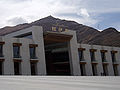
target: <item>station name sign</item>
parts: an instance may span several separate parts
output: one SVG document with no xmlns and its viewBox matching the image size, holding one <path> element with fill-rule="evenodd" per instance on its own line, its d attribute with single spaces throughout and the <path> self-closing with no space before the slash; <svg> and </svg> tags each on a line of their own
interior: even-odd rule
<svg viewBox="0 0 120 90">
<path fill-rule="evenodd" d="M 65 32 L 69 30 L 66 28 L 68 26 L 60 25 L 57 23 L 57 24 L 52 26 L 51 30 L 54 32 Z"/>
<path fill-rule="evenodd" d="M 68 31 L 68 29 L 59 27 L 52 27 L 52 31 L 55 32 L 61 32 Z"/>
</svg>

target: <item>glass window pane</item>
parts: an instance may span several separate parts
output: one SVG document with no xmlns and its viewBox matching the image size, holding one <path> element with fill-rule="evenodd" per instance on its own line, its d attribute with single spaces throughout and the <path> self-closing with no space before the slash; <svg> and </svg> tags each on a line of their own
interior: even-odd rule
<svg viewBox="0 0 120 90">
<path fill-rule="evenodd" d="M 20 69 L 21 71 L 20 67 L 20 64 L 22 63 L 18 62 L 14 62 L 14 74 L 16 75 L 20 75 L 20 71 L 21 73 Z"/>
<path fill-rule="evenodd" d="M 15 58 L 19 58 L 20 56 L 20 50 L 19 46 L 14 46 L 13 49 L 13 53 Z"/>
<path fill-rule="evenodd" d="M 111 51 L 112 62 L 115 62 L 116 60 L 116 58 L 115 53 L 112 53 Z"/>
<path fill-rule="evenodd" d="M 0 45 L 0 57 L 3 57 L 3 45 Z"/>
<path fill-rule="evenodd" d="M 95 61 L 95 52 L 90 51 L 91 61 Z"/>
<path fill-rule="evenodd" d="M 81 49 L 79 52 L 79 57 L 80 61 L 84 61 L 84 57 L 83 52 Z"/>
<path fill-rule="evenodd" d="M 105 62 L 106 61 L 105 52 L 101 52 L 102 63 L 103 62 Z"/>
<path fill-rule="evenodd" d="M 31 75 L 37 75 L 37 63 L 33 62 L 31 62 Z"/>
<path fill-rule="evenodd" d="M 35 47 L 31 47 L 33 48 L 30 48 L 30 58 L 35 59 L 36 57 L 36 52 Z"/>
</svg>

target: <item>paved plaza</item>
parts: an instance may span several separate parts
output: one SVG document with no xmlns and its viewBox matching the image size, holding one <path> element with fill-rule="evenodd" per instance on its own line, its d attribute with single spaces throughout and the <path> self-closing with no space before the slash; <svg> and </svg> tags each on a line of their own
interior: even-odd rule
<svg viewBox="0 0 120 90">
<path fill-rule="evenodd" d="M 93 76 L 89 77 L 72 76 L 60 76 L 62 77 L 58 76 L 10 76 L 12 77 L 8 76 L 1 76 L 0 79 L 0 90 L 120 90 L 120 77 L 91 77 Z"/>
</svg>

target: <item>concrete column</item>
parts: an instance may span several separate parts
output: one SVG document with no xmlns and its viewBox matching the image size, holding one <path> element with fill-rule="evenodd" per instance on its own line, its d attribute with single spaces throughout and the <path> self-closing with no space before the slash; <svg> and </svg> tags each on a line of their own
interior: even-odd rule
<svg viewBox="0 0 120 90">
<path fill-rule="evenodd" d="M 107 53 L 106 51 L 106 59 L 109 64 L 108 65 L 108 72 L 109 76 L 114 76 L 113 66 L 112 61 L 111 54 L 109 50 L 108 51 Z"/>
<path fill-rule="evenodd" d="M 101 55 L 99 48 L 96 52 L 96 60 L 98 64 L 97 65 L 97 72 L 98 76 L 102 76 L 101 75 L 103 72 L 103 68 Z"/>
<path fill-rule="evenodd" d="M 80 68 L 79 59 L 78 52 L 78 48 L 76 36 L 76 32 L 72 32 L 74 33 L 72 38 L 68 44 L 68 49 L 69 47 L 68 51 L 69 49 L 69 55 L 70 65 L 71 71 L 71 75 L 78 76 L 76 75 L 81 75 Z"/>
<path fill-rule="evenodd" d="M 32 34 L 34 43 L 37 44 L 38 44 L 38 46 L 36 50 L 37 53 L 36 54 L 37 58 L 38 56 L 39 62 L 37 63 L 37 67 L 38 75 L 46 75 L 46 66 L 45 57 L 44 44 L 43 31 L 42 27 L 34 26 L 33 25 L 34 30 L 32 30 Z"/>
<path fill-rule="evenodd" d="M 87 76 L 89 76 L 93 75 L 92 71 L 91 60 L 90 56 L 89 47 L 88 49 L 89 45 L 84 52 L 84 58 L 86 62 L 86 72 Z"/>
<path fill-rule="evenodd" d="M 13 46 L 12 39 L 8 38 L 4 38 L 5 44 L 3 46 L 3 54 L 5 59 L 3 67 L 4 67 L 4 75 L 14 75 L 14 69 L 13 56 Z"/>
<path fill-rule="evenodd" d="M 120 75 L 120 48 L 116 48 L 115 52 L 116 51 L 118 51 L 116 54 L 116 62 L 118 65 L 117 64 L 118 73 L 119 77 Z"/>
<path fill-rule="evenodd" d="M 29 40 L 25 39 L 21 39 L 20 42 L 21 44 L 22 42 L 22 46 L 20 48 L 20 54 L 22 58 L 21 67 L 21 72 L 22 70 L 21 74 L 24 75 L 31 75 L 31 71 L 30 67 L 31 69 L 30 64 L 30 60 L 29 47 Z"/>
</svg>

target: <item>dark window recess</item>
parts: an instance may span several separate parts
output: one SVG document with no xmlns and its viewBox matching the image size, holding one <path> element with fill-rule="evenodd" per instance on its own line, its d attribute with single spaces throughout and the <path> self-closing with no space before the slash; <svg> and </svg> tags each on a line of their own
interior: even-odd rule
<svg viewBox="0 0 120 90">
<path fill-rule="evenodd" d="M 33 59 L 37 59 L 36 54 L 36 48 L 35 47 L 31 47 L 30 50 L 30 58 Z"/>
<path fill-rule="evenodd" d="M 0 75 L 4 74 L 3 73 L 3 62 L 0 62 Z"/>
<path fill-rule="evenodd" d="M 106 62 L 106 59 L 105 52 L 101 52 L 101 54 L 102 62 Z"/>
<path fill-rule="evenodd" d="M 20 47 L 18 46 L 13 46 L 13 54 L 14 58 L 21 58 L 20 53 Z"/>
<path fill-rule="evenodd" d="M 21 63 L 19 62 L 14 62 L 14 74 L 17 75 L 21 75 L 21 69 L 20 66 L 21 68 Z"/>
<path fill-rule="evenodd" d="M 90 51 L 91 61 L 95 61 L 95 52 L 94 51 Z"/>
<path fill-rule="evenodd" d="M 111 51 L 112 62 L 116 62 L 116 57 L 115 53 L 112 53 Z"/>
<path fill-rule="evenodd" d="M 118 72 L 118 68 L 117 65 L 113 65 L 114 73 L 115 76 L 119 76 Z"/>
<path fill-rule="evenodd" d="M 3 57 L 3 45 L 0 45 L 0 57 Z"/>
<path fill-rule="evenodd" d="M 80 49 L 79 53 L 79 57 L 80 61 L 84 61 L 84 55 L 82 54 L 84 54 L 82 49 L 81 51 Z"/>
<path fill-rule="evenodd" d="M 37 63 L 35 62 L 31 62 L 31 75 L 37 75 Z"/>
<path fill-rule="evenodd" d="M 14 37 L 18 38 L 28 38 L 32 39 L 32 32 L 28 33 L 27 33 L 17 36 Z"/>
<path fill-rule="evenodd" d="M 86 73 L 85 64 L 80 64 L 81 74 L 81 76 L 86 76 Z"/>
<path fill-rule="evenodd" d="M 28 38 L 32 39 L 32 35 L 26 35 L 28 36 L 24 36 L 24 38 Z"/>
<path fill-rule="evenodd" d="M 92 64 L 92 68 L 93 76 L 97 76 L 97 65 L 96 64 Z"/>
<path fill-rule="evenodd" d="M 104 76 L 108 76 L 108 66 L 107 65 L 103 65 L 103 74 Z"/>
</svg>

